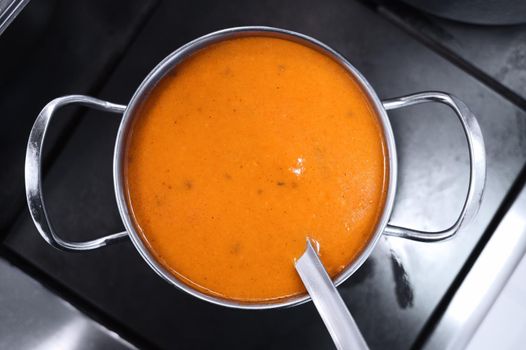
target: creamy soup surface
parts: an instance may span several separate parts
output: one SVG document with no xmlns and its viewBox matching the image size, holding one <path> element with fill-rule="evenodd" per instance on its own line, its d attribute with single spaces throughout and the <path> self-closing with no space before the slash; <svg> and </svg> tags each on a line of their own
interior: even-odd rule
<svg viewBox="0 0 526 350">
<path fill-rule="evenodd" d="M 371 103 L 361 87 L 343 67 L 331 58 L 307 46 L 283 39 L 261 36 L 253 36 L 222 41 L 200 50 L 181 63 L 156 86 L 136 116 L 128 141 L 124 166 L 128 205 L 141 238 L 158 262 L 183 282 L 207 294 L 247 302 L 261 302 L 306 293 L 294 267 L 294 261 L 305 251 L 307 238 L 315 242 L 324 265 L 331 276 L 335 276 L 357 257 L 371 238 L 384 206 L 388 176 L 387 153 L 380 123 Z"/>
</svg>

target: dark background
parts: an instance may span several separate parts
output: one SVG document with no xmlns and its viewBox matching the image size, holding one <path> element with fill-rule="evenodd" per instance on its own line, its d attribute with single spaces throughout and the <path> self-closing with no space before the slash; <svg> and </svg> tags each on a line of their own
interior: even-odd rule
<svg viewBox="0 0 526 350">
<path fill-rule="evenodd" d="M 502 217 L 504 209 L 514 195 L 513 181 L 524 181 L 519 175 L 526 161 L 526 25 L 492 27 L 463 24 L 432 17 L 395 2 L 374 3 L 349 0 L 309 1 L 144 1 L 32 1 L 0 38 L 0 165 L 0 254 L 98 321 L 141 348 L 294 348 L 317 349 L 334 347 L 312 303 L 290 309 L 267 311 L 242 311 L 226 309 L 194 299 L 162 281 L 142 260 L 129 242 L 82 254 L 61 253 L 48 246 L 39 236 L 26 209 L 23 184 L 23 166 L 27 136 L 38 112 L 52 99 L 65 94 L 82 93 L 125 104 L 148 72 L 168 54 L 191 39 L 223 28 L 246 25 L 267 25 L 294 30 L 315 37 L 339 51 L 364 74 L 382 99 L 427 90 L 443 90 L 454 94 L 466 102 L 478 117 L 485 138 L 488 161 L 487 187 L 481 210 L 474 224 L 449 242 L 428 244 L 383 237 L 367 263 L 339 289 L 372 349 L 398 349 L 419 348 L 472 263 Z M 88 239 L 123 230 L 114 199 L 111 168 L 113 147 L 120 116 L 75 108 L 64 108 L 52 122 L 45 149 L 45 191 L 50 214 L 58 233 L 69 240 Z M 399 155 L 399 185 L 393 219 L 396 224 L 427 229 L 443 228 L 454 221 L 462 205 L 468 181 L 468 154 L 460 125 L 446 108 L 427 104 L 390 113 Z"/>
</svg>

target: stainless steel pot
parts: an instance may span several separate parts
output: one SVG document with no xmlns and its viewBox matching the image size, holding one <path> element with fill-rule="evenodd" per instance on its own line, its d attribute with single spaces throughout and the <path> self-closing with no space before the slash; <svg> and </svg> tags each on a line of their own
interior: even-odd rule
<svg viewBox="0 0 526 350">
<path fill-rule="evenodd" d="M 335 285 L 339 285 L 354 273 L 368 257 L 382 234 L 429 242 L 447 239 L 463 228 L 472 220 L 479 208 L 485 182 L 486 164 L 484 144 L 480 128 L 474 116 L 463 102 L 448 94 L 440 92 L 424 92 L 388 100 L 382 102 L 364 77 L 341 55 L 331 48 L 316 40 L 305 35 L 281 29 L 266 27 L 240 27 L 222 30 L 201 37 L 183 46 L 172 53 L 154 68 L 137 89 L 127 106 L 115 104 L 86 96 L 78 95 L 63 96 L 48 103 L 38 116 L 30 134 L 27 148 L 25 170 L 26 197 L 32 218 L 41 236 L 53 247 L 66 251 L 82 251 L 95 249 L 130 238 L 138 252 L 153 270 L 171 284 L 198 298 L 223 306 L 244 309 L 268 309 L 294 306 L 310 300 L 307 294 L 265 303 L 245 303 L 221 298 L 202 293 L 179 280 L 156 261 L 141 239 L 136 230 L 127 204 L 123 179 L 123 159 L 128 133 L 137 110 L 149 93 L 163 77 L 189 55 L 213 43 L 227 39 L 245 36 L 267 36 L 283 38 L 301 43 L 328 55 L 338 62 L 354 76 L 370 99 L 375 109 L 383 130 L 388 152 L 389 180 L 385 206 L 372 238 L 359 257 L 343 270 L 334 280 Z M 42 164 L 42 148 L 47 128 L 50 120 L 57 109 L 68 104 L 78 104 L 114 113 L 122 113 L 123 117 L 118 132 L 115 147 L 113 166 L 115 193 L 120 214 L 127 231 L 84 242 L 71 242 L 61 239 L 55 232 L 46 211 L 43 197 L 41 173 Z M 464 206 L 456 222 L 450 227 L 442 231 L 428 232 L 390 225 L 388 223 L 392 211 L 397 183 L 397 162 L 395 142 L 392 130 L 386 111 L 422 103 L 437 102 L 450 106 L 460 120 L 468 142 L 470 158 L 470 177 L 468 193 Z"/>
</svg>

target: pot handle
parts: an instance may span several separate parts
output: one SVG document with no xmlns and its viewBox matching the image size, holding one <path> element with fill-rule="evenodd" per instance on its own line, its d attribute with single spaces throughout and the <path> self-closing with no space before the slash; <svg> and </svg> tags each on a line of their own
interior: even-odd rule
<svg viewBox="0 0 526 350">
<path fill-rule="evenodd" d="M 26 152 L 25 167 L 25 178 L 26 196 L 31 216 L 39 232 L 47 243 L 56 248 L 65 251 L 82 251 L 96 249 L 122 240 L 128 235 L 126 231 L 83 242 L 74 242 L 66 241 L 57 236 L 50 221 L 45 207 L 42 189 L 42 151 L 44 140 L 50 120 L 57 109 L 68 104 L 77 104 L 108 112 L 117 113 L 122 113 L 127 109 L 125 105 L 115 104 L 90 97 L 81 95 L 68 95 L 53 100 L 46 105 L 37 117 L 30 133 Z"/>
<path fill-rule="evenodd" d="M 454 96 L 441 92 L 423 92 L 406 96 L 386 100 L 382 101 L 383 105 L 386 110 L 391 110 L 427 102 L 436 102 L 444 104 L 450 107 L 455 113 L 461 122 L 468 144 L 470 159 L 470 176 L 468 192 L 463 208 L 456 222 L 450 227 L 444 230 L 434 232 L 423 231 L 391 225 L 388 224 L 384 232 L 387 235 L 400 237 L 418 241 L 428 242 L 445 240 L 451 237 L 458 231 L 470 223 L 474 218 L 480 207 L 485 184 L 486 172 L 486 159 L 484 143 L 482 133 L 479 125 L 474 115 L 464 103 Z"/>
</svg>

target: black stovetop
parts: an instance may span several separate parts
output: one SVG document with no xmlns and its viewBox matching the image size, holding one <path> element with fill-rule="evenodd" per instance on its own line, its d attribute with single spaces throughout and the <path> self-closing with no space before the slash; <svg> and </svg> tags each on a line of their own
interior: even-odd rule
<svg viewBox="0 0 526 350">
<path fill-rule="evenodd" d="M 39 236 L 24 205 L 23 164 L 28 132 L 39 110 L 53 98 L 65 94 L 82 93 L 125 104 L 148 72 L 171 51 L 199 36 L 218 29 L 244 25 L 267 25 L 294 30 L 317 38 L 341 52 L 367 78 L 382 99 L 425 90 L 442 90 L 455 94 L 469 106 L 477 116 L 485 138 L 488 162 L 487 188 L 479 215 L 473 225 L 447 242 L 429 244 L 384 237 L 364 266 L 339 289 L 372 349 L 418 349 L 477 253 L 503 215 L 501 208 L 512 185 L 526 161 L 526 64 L 525 48 L 526 26 L 484 27 L 455 23 L 427 16 L 403 6 L 389 6 L 351 0 L 309 1 L 154 1 L 117 1 L 87 0 L 72 2 L 57 0 L 46 3 L 32 1 L 0 39 L 0 114 L 2 118 L 0 160 L 4 166 L 0 176 L 0 223 L 2 244 L 0 254 L 110 329 L 122 335 L 140 348 L 333 348 L 332 342 L 311 302 L 291 309 L 267 311 L 240 311 L 223 308 L 197 300 L 168 285 L 147 266 L 129 242 L 82 254 L 61 253 L 48 246 Z M 111 163 L 119 117 L 83 109 L 65 110 L 55 119 L 46 149 L 45 191 L 50 213 L 58 232 L 70 240 L 83 240 L 123 229 L 114 199 Z M 462 205 L 468 182 L 468 161 L 467 146 L 458 122 L 446 108 L 426 105 L 389 113 L 395 134 L 399 159 L 399 184 L 392 222 L 425 229 L 443 228 L 454 221 Z M 17 40 L 23 31 L 24 41 Z"/>
</svg>

